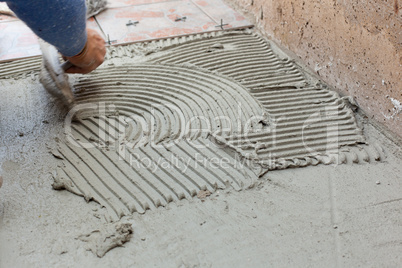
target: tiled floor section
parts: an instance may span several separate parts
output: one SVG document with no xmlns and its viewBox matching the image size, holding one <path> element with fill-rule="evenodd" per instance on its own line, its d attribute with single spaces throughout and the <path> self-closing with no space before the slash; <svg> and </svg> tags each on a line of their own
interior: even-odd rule
<svg viewBox="0 0 402 268">
<path fill-rule="evenodd" d="M 36 35 L 21 21 L 17 20 L 17 21 L 0 22 L 0 61 L 5 60 L 25 57 L 37 55 L 41 54 Z"/>
<path fill-rule="evenodd" d="M 149 5 L 143 5 L 109 9 L 108 11 L 96 16 L 101 26 L 106 34 L 110 34 L 111 39 L 117 40 L 117 43 L 126 43 L 144 40 L 160 38 L 215 30 L 215 24 L 212 20 L 189 1 L 176 1 L 172 2 L 167 2 Z M 126 26 L 129 21 L 140 21 L 136 26 L 132 25 Z M 186 17 L 184 21 L 180 20 L 176 22 L 176 19 Z"/>
<path fill-rule="evenodd" d="M 97 29 L 104 37 L 107 41 L 109 35 L 110 44 L 113 45 L 158 39 L 169 37 L 221 30 L 217 25 L 223 21 L 223 29 L 228 29 L 252 26 L 245 18 L 226 5 L 222 0 L 113 0 L 109 0 L 109 9 L 96 16 L 99 26 L 93 18 L 89 19 L 88 24 L 90 28 Z M 12 17 L 0 15 L 0 62 L 21 58 L 40 55 L 40 51 L 37 38 L 31 30 L 20 21 Z M 139 23 L 135 25 L 126 25 L 131 21 L 138 21 Z M 179 20 L 177 19 L 185 17 L 185 19 Z"/>
<path fill-rule="evenodd" d="M 156 3 L 169 2 L 176 1 L 178 0 L 109 0 L 108 3 L 108 8 L 125 7 L 137 5 L 144 5 Z"/>
<path fill-rule="evenodd" d="M 194 4 L 219 25 L 223 19 L 223 24 L 229 24 L 223 28 L 232 28 L 244 26 L 250 23 L 240 14 L 235 11 L 229 7 L 221 0 L 191 0 Z"/>
<path fill-rule="evenodd" d="M 41 53 L 39 46 L 38 39 L 36 35 L 20 20 L 13 20 L 15 21 L 0 22 L 0 61 L 8 61 L 14 59 L 23 58 L 40 55 Z M 93 18 L 90 18 L 87 23 L 87 27 L 94 29 L 101 33 L 99 28 Z"/>
</svg>

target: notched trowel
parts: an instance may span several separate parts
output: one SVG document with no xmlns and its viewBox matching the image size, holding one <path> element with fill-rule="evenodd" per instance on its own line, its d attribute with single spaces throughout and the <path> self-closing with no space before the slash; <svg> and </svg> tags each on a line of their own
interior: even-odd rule
<svg viewBox="0 0 402 268">
<path fill-rule="evenodd" d="M 46 90 L 52 95 L 59 99 L 68 107 L 73 106 L 74 102 L 74 98 L 67 74 L 64 72 L 68 69 L 74 65 L 68 61 L 61 63 L 60 61 L 60 57 L 56 48 L 42 40 L 39 40 L 40 46 L 42 53 L 43 57 L 42 64 L 40 75 L 40 81 Z"/>
</svg>

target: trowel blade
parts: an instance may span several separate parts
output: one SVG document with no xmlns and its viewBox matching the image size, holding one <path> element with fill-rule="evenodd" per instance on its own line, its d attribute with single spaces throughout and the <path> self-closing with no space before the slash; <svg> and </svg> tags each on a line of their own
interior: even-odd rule
<svg viewBox="0 0 402 268">
<path fill-rule="evenodd" d="M 73 104 L 74 98 L 71 87 L 69 83 L 67 73 L 66 75 L 61 65 L 57 49 L 53 46 L 49 44 L 42 40 L 40 40 L 40 46 L 42 53 L 43 58 L 42 62 L 42 66 L 40 76 L 40 81 L 48 92 L 54 96 L 60 99 L 64 103 L 69 106 Z"/>
</svg>

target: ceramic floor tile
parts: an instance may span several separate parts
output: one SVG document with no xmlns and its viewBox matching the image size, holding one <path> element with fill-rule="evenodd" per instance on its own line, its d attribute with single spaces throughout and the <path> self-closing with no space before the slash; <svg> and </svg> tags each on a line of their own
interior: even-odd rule
<svg viewBox="0 0 402 268">
<path fill-rule="evenodd" d="M 114 44 L 134 42 L 168 37 L 216 30 L 214 22 L 190 1 L 173 1 L 171 2 L 166 2 L 153 5 L 143 5 L 109 9 L 97 16 L 96 17 L 105 33 L 110 35 L 110 40 L 117 40 Z M 139 21 L 138 25 L 125 25 L 130 21 Z M 182 21 L 176 21 L 176 18 L 187 17 Z"/>
<path fill-rule="evenodd" d="M 0 61 L 2 61 L 17 58 L 28 57 L 38 55 L 40 54 L 40 51 L 37 37 L 23 22 L 19 21 L 12 21 L 0 23 Z"/>
<path fill-rule="evenodd" d="M 198 7 L 207 15 L 219 25 L 223 19 L 223 24 L 228 24 L 222 28 L 227 29 L 241 27 L 252 26 L 252 24 L 244 17 L 226 4 L 225 4 L 223 0 L 190 0 Z"/>
<path fill-rule="evenodd" d="M 88 20 L 88 27 L 95 29 L 107 40 L 108 35 L 113 44 L 129 43 L 204 32 L 219 30 L 216 26 L 222 18 L 224 23 L 228 23 L 225 29 L 250 25 L 245 18 L 226 5 L 222 0 L 109 0 L 111 6 L 124 6 L 117 8 L 110 8 L 100 14 L 96 17 L 104 32 L 100 30 L 95 20 L 92 18 Z M 32 32 L 24 23 L 15 18 L 0 15 L 0 61 L 19 58 L 39 55 L 41 54 L 36 36 Z M 130 21 L 139 21 L 138 25 L 125 25 Z M 185 17 L 185 20 L 177 21 L 175 19 Z"/>
<path fill-rule="evenodd" d="M 178 0 L 108 0 L 108 7 L 110 8 L 123 7 L 137 5 L 142 5 L 153 4 L 163 2 L 176 1 Z"/>
<path fill-rule="evenodd" d="M 23 22 L 19 20 L 14 21 L 0 22 L 0 61 L 6 61 L 12 59 L 22 58 L 34 56 L 41 55 L 40 46 L 39 48 L 38 38 Z M 88 20 L 87 25 L 89 28 L 94 29 L 101 33 L 99 28 L 93 18 Z"/>
</svg>

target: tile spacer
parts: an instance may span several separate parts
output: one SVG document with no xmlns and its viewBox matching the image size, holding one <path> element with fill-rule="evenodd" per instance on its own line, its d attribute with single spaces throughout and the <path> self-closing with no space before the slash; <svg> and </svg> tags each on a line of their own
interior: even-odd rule
<svg viewBox="0 0 402 268">
<path fill-rule="evenodd" d="M 133 21 L 129 20 L 127 24 L 126 22 L 126 26 L 130 26 L 131 25 L 135 26 L 140 22 L 138 21 Z"/>
<path fill-rule="evenodd" d="M 107 34 L 108 40 L 104 42 L 106 43 L 104 44 L 109 44 L 110 46 L 113 42 L 117 42 L 117 40 L 110 40 L 109 34 Z"/>
<path fill-rule="evenodd" d="M 220 24 L 215 26 L 215 27 L 219 27 L 223 30 L 225 29 L 222 27 L 229 25 L 228 23 L 224 24 L 223 21 L 223 19 L 221 19 L 221 23 Z"/>
<path fill-rule="evenodd" d="M 175 22 L 182 21 L 186 21 L 187 17 L 185 16 L 183 17 L 176 17 Z"/>
</svg>

